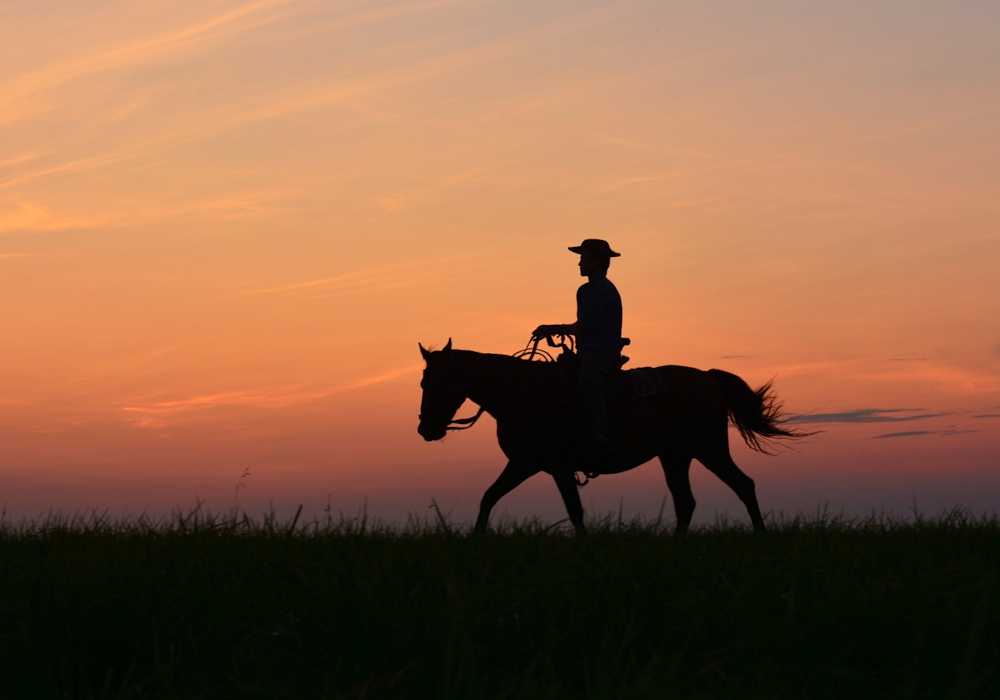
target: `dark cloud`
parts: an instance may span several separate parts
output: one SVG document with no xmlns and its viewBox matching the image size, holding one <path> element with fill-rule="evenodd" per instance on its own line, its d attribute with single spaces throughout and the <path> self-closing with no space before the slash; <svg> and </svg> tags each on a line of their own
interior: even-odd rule
<svg viewBox="0 0 1000 700">
<path fill-rule="evenodd" d="M 728 356 L 722 356 L 721 360 L 722 359 L 750 359 L 755 356 L 743 355 L 726 355 Z"/>
<path fill-rule="evenodd" d="M 987 414 L 980 414 L 971 416 L 974 418 L 1000 418 L 1000 413 L 991 413 Z"/>
<path fill-rule="evenodd" d="M 950 436 L 978 432 L 978 430 L 959 430 L 950 429 L 942 431 L 929 431 L 921 430 L 897 432 L 873 436 L 871 439 L 876 439 L 902 437 L 925 435 L 935 435 Z"/>
<path fill-rule="evenodd" d="M 946 413 L 928 413 L 918 414 L 914 413 L 923 409 L 911 409 L 900 408 L 896 409 L 859 409 L 840 413 L 812 414 L 793 417 L 789 422 L 808 423 L 881 423 L 904 422 L 950 415 Z M 913 413 L 913 415 L 899 415 L 899 414 Z"/>
<path fill-rule="evenodd" d="M 925 431 L 919 430 L 917 431 L 908 431 L 885 434 L 873 436 L 871 439 L 876 439 L 891 438 L 924 435 L 933 434 L 938 431 Z"/>
</svg>

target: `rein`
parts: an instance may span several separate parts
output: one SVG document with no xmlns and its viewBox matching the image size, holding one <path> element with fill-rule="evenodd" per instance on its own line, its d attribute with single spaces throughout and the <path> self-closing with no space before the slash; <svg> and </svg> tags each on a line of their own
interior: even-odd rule
<svg viewBox="0 0 1000 700">
<path fill-rule="evenodd" d="M 462 430 L 466 430 L 470 428 L 475 424 L 485 411 L 485 409 L 481 405 L 478 411 L 473 417 L 461 419 L 454 419 L 446 426 L 446 430 L 453 431 Z"/>
</svg>

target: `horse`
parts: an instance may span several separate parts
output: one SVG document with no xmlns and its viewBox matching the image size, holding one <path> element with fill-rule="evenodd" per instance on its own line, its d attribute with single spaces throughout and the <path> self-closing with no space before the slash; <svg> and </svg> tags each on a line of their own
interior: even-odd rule
<svg viewBox="0 0 1000 700">
<path fill-rule="evenodd" d="M 482 498 L 474 532 L 486 531 L 491 510 L 501 498 L 536 473 L 545 472 L 553 477 L 572 523 L 579 534 L 586 534 L 576 472 L 583 471 L 589 476 L 626 472 L 658 456 L 674 503 L 677 535 L 683 535 L 689 528 L 696 503 L 691 490 L 689 472 L 691 460 L 695 458 L 734 491 L 746 507 L 755 531 L 765 530 L 753 480 L 737 467 L 729 452 L 728 426 L 731 421 L 750 448 L 768 454 L 773 440 L 802 437 L 809 434 L 786 427 L 781 403 L 777 401 L 771 382 L 752 390 L 743 379 L 729 372 L 668 365 L 655 368 L 668 391 L 609 406 L 609 421 L 616 448 L 610 461 L 594 465 L 580 446 L 580 408 L 568 398 L 567 383 L 556 363 L 535 362 L 510 356 L 452 349 L 451 339 L 441 351 L 429 351 L 419 346 L 426 364 L 421 381 L 422 395 L 418 432 L 426 441 L 441 440 L 449 431 L 471 426 L 475 418 L 453 420 L 466 398 L 479 406 L 496 419 L 498 442 L 509 462 Z"/>
</svg>

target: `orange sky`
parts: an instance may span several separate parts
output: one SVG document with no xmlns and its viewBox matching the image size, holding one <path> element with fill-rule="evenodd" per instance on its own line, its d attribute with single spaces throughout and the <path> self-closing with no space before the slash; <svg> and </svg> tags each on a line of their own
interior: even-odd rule
<svg viewBox="0 0 1000 700">
<path fill-rule="evenodd" d="M 265 506 L 358 509 L 364 501 L 384 518 L 424 512 L 432 497 L 466 519 L 504 463 L 488 424 L 428 446 L 415 434 L 420 363 L 416 342 L 508 353 L 522 347 L 536 324 L 572 321 L 578 269 L 566 246 L 601 236 L 623 253 L 609 273 L 623 294 L 632 363 L 728 368 L 756 385 L 773 377 L 790 410 L 831 416 L 820 435 L 773 459 L 734 449 L 737 461 L 756 479 L 763 510 L 907 508 L 914 502 L 930 511 L 958 503 L 990 511 L 1000 497 L 1000 336 L 996 275 L 1000 256 L 1000 55 L 995 45 L 1000 9 L 995 3 L 720 3 L 178 1 L 141 3 L 24 2 L 0 9 L 0 496 L 12 515 L 85 508 L 158 512 L 203 501 L 214 509 L 231 506 L 241 474 L 250 469 L 237 500 L 253 512 Z M 655 514 L 666 491 L 657 467 L 648 465 L 626 476 L 605 478 L 584 490 L 585 507 Z M 499 505 L 499 512 L 561 517 L 556 488 L 539 476 Z M 698 518 L 743 514 L 737 498 L 695 466 Z"/>
</svg>

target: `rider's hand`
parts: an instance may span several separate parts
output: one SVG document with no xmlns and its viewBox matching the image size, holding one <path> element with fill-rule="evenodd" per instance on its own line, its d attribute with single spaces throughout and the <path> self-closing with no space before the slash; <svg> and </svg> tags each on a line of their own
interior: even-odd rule
<svg viewBox="0 0 1000 700">
<path fill-rule="evenodd" d="M 534 330 L 532 334 L 532 338 L 543 338 L 547 336 L 555 335 L 554 327 L 550 325 L 540 325 Z"/>
</svg>

